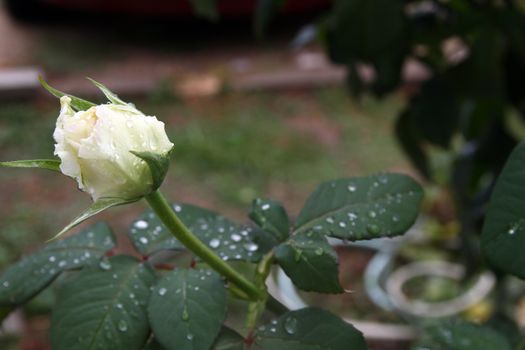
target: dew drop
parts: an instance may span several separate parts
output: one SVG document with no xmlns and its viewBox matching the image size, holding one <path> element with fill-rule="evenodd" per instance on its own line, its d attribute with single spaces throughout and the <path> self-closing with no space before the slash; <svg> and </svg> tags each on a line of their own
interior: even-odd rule
<svg viewBox="0 0 525 350">
<path fill-rule="evenodd" d="M 325 220 L 327 223 L 332 224 L 334 223 L 334 219 L 331 217 L 327 217 Z"/>
<path fill-rule="evenodd" d="M 322 255 L 324 252 L 323 248 L 319 247 L 315 250 L 315 254 L 318 255 Z"/>
<path fill-rule="evenodd" d="M 353 221 L 357 219 L 357 215 L 355 213 L 351 212 L 350 211 L 347 215 L 349 218 L 349 220 Z"/>
<path fill-rule="evenodd" d="M 6 288 L 10 286 L 8 285 L 10 285 L 8 281 L 4 281 L 2 284 L 4 288 L 5 287 Z"/>
<path fill-rule="evenodd" d="M 270 204 L 265 204 L 261 206 L 261 209 L 265 211 L 269 209 L 270 209 Z"/>
<path fill-rule="evenodd" d="M 165 288 L 161 288 L 158 290 L 158 294 L 161 296 L 165 295 L 167 291 L 167 289 Z"/>
<path fill-rule="evenodd" d="M 102 259 L 99 263 L 99 267 L 103 270 L 110 270 L 111 268 L 111 263 L 106 259 Z"/>
<path fill-rule="evenodd" d="M 220 245 L 220 240 L 215 238 L 213 239 L 209 242 L 209 246 L 212 248 L 218 248 Z"/>
<path fill-rule="evenodd" d="M 128 330 L 128 326 L 126 322 L 124 320 L 120 320 L 118 324 L 118 327 L 119 331 L 124 332 L 126 332 Z"/>
<path fill-rule="evenodd" d="M 147 221 L 143 220 L 139 220 L 135 222 L 134 226 L 138 229 L 147 229 L 149 225 Z"/>
<path fill-rule="evenodd" d="M 54 256 L 50 256 L 49 259 L 50 262 L 52 262 L 56 261 L 56 257 Z"/>
<path fill-rule="evenodd" d="M 367 224 L 367 229 L 368 233 L 375 235 L 379 234 L 381 231 L 380 227 L 378 225 L 374 224 L 369 224 L 368 226 Z"/>
<path fill-rule="evenodd" d="M 355 192 L 357 189 L 355 185 L 349 185 L 348 187 L 348 191 L 353 192 Z"/>
<path fill-rule="evenodd" d="M 186 337 L 187 340 L 190 341 L 194 338 L 193 334 L 189 333 L 188 333 Z"/>
<path fill-rule="evenodd" d="M 232 233 L 231 238 L 234 242 L 239 242 L 242 238 L 239 234 L 233 234 Z"/>
<path fill-rule="evenodd" d="M 371 210 L 368 212 L 368 217 L 370 218 L 374 218 L 378 215 L 377 214 L 375 211 Z"/>
<path fill-rule="evenodd" d="M 184 309 L 181 317 L 183 321 L 188 321 L 190 318 L 187 310 L 185 309 Z"/>
<path fill-rule="evenodd" d="M 140 237 L 139 239 L 140 243 L 145 244 L 149 243 L 148 242 L 148 239 L 145 237 Z"/>
<path fill-rule="evenodd" d="M 395 222 L 399 222 L 400 220 L 399 216 L 395 215 L 392 216 L 392 221 Z"/>
<path fill-rule="evenodd" d="M 344 222 L 339 222 L 339 226 L 342 228 L 345 228 L 346 227 L 346 223 Z"/>
<path fill-rule="evenodd" d="M 288 317 L 285 321 L 284 324 L 284 328 L 286 333 L 290 335 L 292 335 L 296 333 L 297 332 L 298 322 L 296 318 L 292 317 Z"/>
<path fill-rule="evenodd" d="M 174 205 L 173 208 L 175 212 L 181 212 L 182 208 L 180 205 Z"/>
<path fill-rule="evenodd" d="M 252 242 L 250 242 L 243 245 L 244 249 L 249 252 L 254 252 L 258 250 L 258 245 Z"/>
<path fill-rule="evenodd" d="M 296 251 L 295 249 L 294 256 L 294 260 L 297 262 L 299 262 L 301 258 L 302 254 L 302 250 L 298 249 Z"/>
</svg>

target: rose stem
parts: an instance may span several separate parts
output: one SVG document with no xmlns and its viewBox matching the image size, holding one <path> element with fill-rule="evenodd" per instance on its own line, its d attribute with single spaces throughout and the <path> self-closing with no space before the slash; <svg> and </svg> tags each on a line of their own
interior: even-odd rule
<svg viewBox="0 0 525 350">
<path fill-rule="evenodd" d="M 264 298 L 265 292 L 259 289 L 219 257 L 190 231 L 182 222 L 178 217 L 162 194 L 158 190 L 145 197 L 146 201 L 169 230 L 179 241 L 197 256 L 199 257 L 213 269 L 222 275 L 253 300 Z"/>
</svg>

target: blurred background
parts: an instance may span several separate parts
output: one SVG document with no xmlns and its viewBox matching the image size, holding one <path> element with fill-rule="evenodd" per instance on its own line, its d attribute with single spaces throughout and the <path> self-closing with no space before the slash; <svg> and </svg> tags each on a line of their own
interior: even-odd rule
<svg viewBox="0 0 525 350">
<path fill-rule="evenodd" d="M 59 109 L 58 101 L 38 85 L 39 74 L 53 87 L 96 102 L 104 99 L 85 77 L 90 77 L 104 84 L 144 112 L 164 121 L 171 140 L 175 143 L 173 162 L 163 187 L 169 198 L 213 209 L 244 223 L 250 203 L 257 196 L 281 201 L 294 218 L 308 196 L 318 183 L 339 177 L 362 176 L 387 171 L 408 173 L 425 185 L 426 197 L 421 220 L 405 240 L 339 248 L 343 285 L 355 292 L 336 298 L 304 293 L 297 295 L 299 301 L 322 306 L 361 322 L 373 349 L 408 349 L 414 341 L 413 323 L 434 318 L 389 305 L 384 271 L 425 261 L 439 261 L 461 266 L 461 274 L 442 276 L 418 276 L 402 287 L 405 295 L 431 303 L 453 301 L 488 276 L 479 253 L 477 237 L 492 186 L 511 149 L 525 136 L 525 96 L 521 77 L 525 78 L 525 18 L 523 1 L 469 0 L 256 0 L 126 0 L 2 0 L 0 5 L 0 156 L 2 160 L 49 158 L 53 151 L 52 133 Z M 43 171 L 13 170 L 0 171 L 0 268 L 4 268 L 25 253 L 35 249 L 90 204 L 90 198 L 77 190 L 74 181 Z M 482 323 L 492 322 L 515 337 L 524 321 L 524 309 L 509 310 L 509 304 L 525 305 L 523 286 L 517 281 L 499 282 L 447 314 Z M 5 321 L 1 349 L 49 349 L 46 333 L 54 297 L 51 291 Z M 139 203 L 111 210 L 90 221 L 107 220 L 121 237 L 145 206 Z M 377 287 L 366 286 L 365 279 L 377 279 Z M 507 304 L 502 302 L 501 293 L 509 291 Z M 121 250 L 130 244 L 122 237 Z M 388 262 L 380 265 L 379 254 Z"/>
</svg>

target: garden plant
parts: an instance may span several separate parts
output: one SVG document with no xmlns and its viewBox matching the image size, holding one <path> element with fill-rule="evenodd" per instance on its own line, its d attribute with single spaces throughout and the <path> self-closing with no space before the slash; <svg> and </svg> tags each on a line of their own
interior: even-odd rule
<svg viewBox="0 0 525 350">
<path fill-rule="evenodd" d="M 8 268 L 0 277 L 0 302 L 3 318 L 50 286 L 58 288 L 56 304 L 51 315 L 50 337 L 53 350 L 69 349 L 192 349 L 196 350 L 219 349 L 296 349 L 359 350 L 368 348 L 362 333 L 335 315 L 318 308 L 288 310 L 268 293 L 266 281 L 274 266 L 280 266 L 299 290 L 331 294 L 351 292 L 343 289 L 338 280 L 338 256 L 326 237 L 352 241 L 392 237 L 405 233 L 415 221 L 422 198 L 422 189 L 413 179 L 401 174 L 387 173 L 364 177 L 338 179 L 321 184 L 310 196 L 293 221 L 281 204 L 270 199 L 255 198 L 249 212 L 250 223 L 236 223 L 215 212 L 189 204 L 170 202 L 161 194 L 160 187 L 167 172 L 170 157 L 176 157 L 178 147 L 168 139 L 162 122 L 139 111 L 133 104 L 125 102 L 100 83 L 93 81 L 110 102 L 99 105 L 58 91 L 41 81 L 44 87 L 60 99 L 61 107 L 54 134 L 56 158 L 1 162 L 4 167 L 39 168 L 62 173 L 76 180 L 78 187 L 92 197 L 94 204 L 56 235 L 50 234 L 50 241 Z M 132 222 L 127 237 L 132 246 L 126 254 L 115 254 L 117 240 L 107 223 L 97 223 L 69 236 L 65 235 L 71 228 L 106 209 L 141 201 L 151 207 Z"/>
</svg>

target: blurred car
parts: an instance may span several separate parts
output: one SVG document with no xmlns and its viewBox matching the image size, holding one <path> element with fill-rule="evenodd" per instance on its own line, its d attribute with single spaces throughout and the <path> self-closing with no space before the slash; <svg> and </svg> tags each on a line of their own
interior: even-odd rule
<svg viewBox="0 0 525 350">
<path fill-rule="evenodd" d="M 123 15 L 127 14 L 134 15 L 159 16 L 182 16 L 187 17 L 196 16 L 190 0 L 4 0 L 11 15 L 16 18 L 21 19 L 28 19 L 42 17 L 45 12 L 54 10 L 75 12 L 116 14 Z M 224 17 L 242 17 L 252 15 L 256 6 L 257 0 L 216 0 L 219 14 Z M 305 12 L 309 12 L 326 8 L 331 4 L 332 0 L 286 0 L 282 10 L 283 13 L 294 14 Z"/>
</svg>

